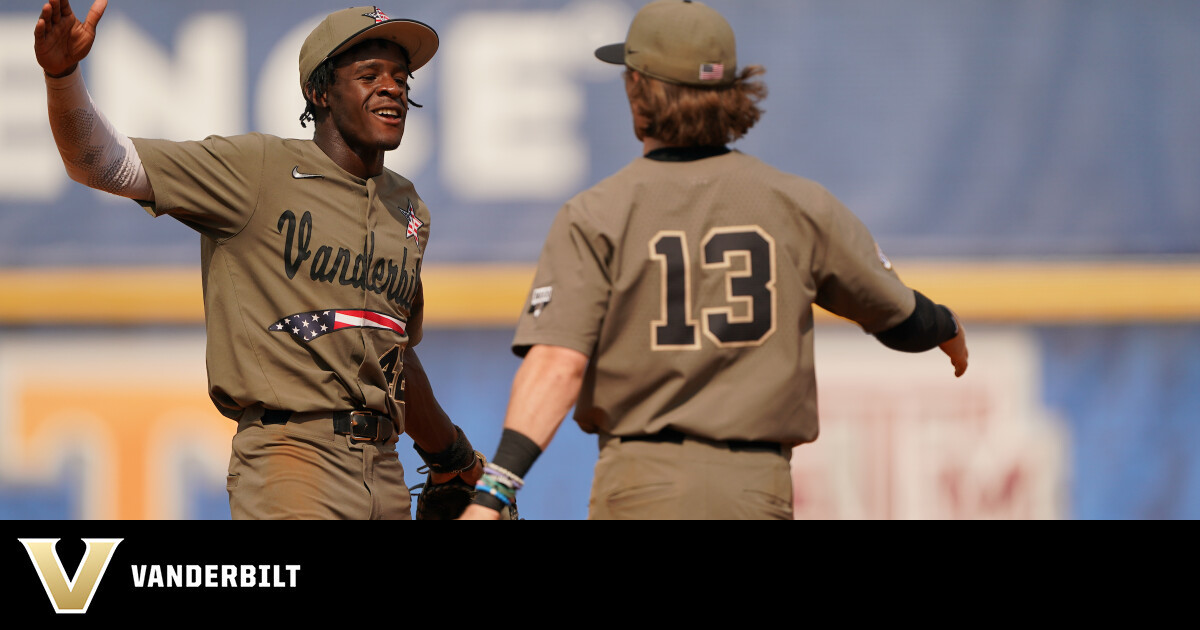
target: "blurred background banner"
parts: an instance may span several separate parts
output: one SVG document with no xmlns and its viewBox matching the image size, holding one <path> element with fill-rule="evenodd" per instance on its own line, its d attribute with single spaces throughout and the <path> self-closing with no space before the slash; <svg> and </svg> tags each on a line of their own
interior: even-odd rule
<svg viewBox="0 0 1200 630">
<path fill-rule="evenodd" d="M 1050 518 L 1191 519 L 1200 517 L 1200 77 L 1200 4 L 1190 0 L 906 0 L 712 0 L 738 34 L 740 63 L 766 66 L 766 117 L 735 148 L 823 184 L 865 221 L 906 282 L 957 311 L 966 322 L 973 364 L 964 379 L 955 379 L 943 354 L 895 354 L 839 319 L 820 318 L 816 345 L 823 437 L 794 453 L 797 516 L 808 518 Z M 44 84 L 31 48 L 39 1 L 5 0 L 0 6 L 0 282 L 0 518 L 229 518 L 223 479 L 233 427 L 206 399 L 197 234 L 169 218 L 151 219 L 132 202 L 87 189 L 67 179 L 47 125 Z M 618 68 L 593 59 L 594 47 L 622 40 L 639 2 L 607 0 L 449 0 L 379 5 L 388 15 L 428 22 L 442 35 L 438 56 L 415 75 L 405 141 L 387 165 L 413 180 L 434 215 L 425 279 L 429 305 L 421 354 L 441 403 L 486 454 L 494 450 L 517 360 L 507 348 L 542 241 L 560 204 L 638 156 Z M 91 97 L 119 130 L 131 136 L 189 139 L 254 131 L 304 138 L 296 62 L 301 41 L 321 17 L 346 3 L 112 0 L 84 72 Z M 597 444 L 568 421 L 529 476 L 520 509 L 530 519 L 583 519 Z M 403 437 L 401 451 L 412 486 L 419 461 Z"/>
</svg>

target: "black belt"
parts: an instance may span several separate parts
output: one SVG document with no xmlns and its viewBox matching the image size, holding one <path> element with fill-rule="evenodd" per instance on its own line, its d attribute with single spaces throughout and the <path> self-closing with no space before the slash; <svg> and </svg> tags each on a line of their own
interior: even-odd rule
<svg viewBox="0 0 1200 630">
<path fill-rule="evenodd" d="M 688 435 L 673 429 L 665 429 L 655 434 L 627 436 L 620 436 L 620 442 L 639 441 L 681 444 L 685 439 L 690 438 L 716 446 L 724 447 L 732 451 L 762 451 L 778 453 L 782 454 L 782 446 L 779 442 L 742 440 L 711 440 Z"/>
<path fill-rule="evenodd" d="M 355 441 L 384 442 L 391 438 L 394 433 L 394 425 L 391 418 L 372 410 L 359 410 L 357 411 L 336 411 L 328 414 L 332 419 L 334 433 L 351 436 Z M 266 425 L 287 423 L 295 413 L 287 410 L 266 409 L 261 418 L 262 424 Z"/>
</svg>

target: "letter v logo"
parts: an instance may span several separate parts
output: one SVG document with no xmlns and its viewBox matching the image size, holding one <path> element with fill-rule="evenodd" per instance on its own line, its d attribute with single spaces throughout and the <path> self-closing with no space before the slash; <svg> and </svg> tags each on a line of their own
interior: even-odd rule
<svg viewBox="0 0 1200 630">
<path fill-rule="evenodd" d="M 115 548 L 124 539 L 82 539 L 86 546 L 86 550 L 74 577 L 69 580 L 54 546 L 61 539 L 18 539 L 25 547 L 57 614 L 85 613 L 90 605 L 95 589 L 106 570 Z"/>
</svg>

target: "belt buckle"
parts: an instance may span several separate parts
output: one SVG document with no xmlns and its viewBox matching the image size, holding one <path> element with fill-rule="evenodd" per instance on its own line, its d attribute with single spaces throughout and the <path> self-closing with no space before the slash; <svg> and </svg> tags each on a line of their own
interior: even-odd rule
<svg viewBox="0 0 1200 630">
<path fill-rule="evenodd" d="M 350 438 L 357 442 L 366 442 L 379 441 L 379 423 L 376 422 L 375 435 L 371 436 L 364 435 L 360 435 L 357 430 L 358 427 L 366 427 L 366 422 L 357 420 L 354 416 L 377 416 L 378 414 L 373 411 L 367 410 L 356 410 L 350 412 Z"/>
</svg>

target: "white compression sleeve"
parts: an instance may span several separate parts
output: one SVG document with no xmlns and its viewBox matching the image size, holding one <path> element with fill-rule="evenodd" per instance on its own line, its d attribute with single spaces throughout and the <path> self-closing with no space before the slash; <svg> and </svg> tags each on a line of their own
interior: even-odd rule
<svg viewBox="0 0 1200 630">
<path fill-rule="evenodd" d="M 116 130 L 96 108 L 84 84 L 81 71 L 77 68 L 73 73 L 61 78 L 46 76 L 48 112 L 53 135 L 67 172 L 72 179 L 89 187 L 132 199 L 153 201 L 154 195 L 146 172 L 131 140 Z"/>
</svg>

